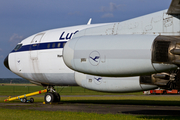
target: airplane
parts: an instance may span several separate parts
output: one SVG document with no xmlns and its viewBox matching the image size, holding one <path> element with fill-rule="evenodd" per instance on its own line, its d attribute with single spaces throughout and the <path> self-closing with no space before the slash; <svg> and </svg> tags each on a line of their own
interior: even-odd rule
<svg viewBox="0 0 180 120">
<path fill-rule="evenodd" d="M 7 56 L 4 61 L 4 66 L 17 75 L 31 82 L 31 83 L 45 87 L 48 91 L 44 97 L 44 101 L 47 103 L 60 101 L 60 95 L 55 91 L 54 86 L 80 86 L 91 90 L 105 92 L 117 92 L 115 93 L 142 91 L 154 89 L 159 87 L 169 89 L 180 89 L 180 72 L 179 68 L 180 64 L 180 15 L 180 0 L 172 0 L 169 9 L 132 19 L 121 22 L 97 24 L 91 24 L 91 18 L 86 25 L 74 26 L 49 30 L 37 33 L 21 41 Z"/>
</svg>

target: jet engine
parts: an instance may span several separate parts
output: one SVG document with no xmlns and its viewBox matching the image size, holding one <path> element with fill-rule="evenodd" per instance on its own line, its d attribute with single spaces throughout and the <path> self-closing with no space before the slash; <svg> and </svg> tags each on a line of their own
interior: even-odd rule
<svg viewBox="0 0 180 120">
<path fill-rule="evenodd" d="M 105 77 L 96 76 L 88 75 L 81 73 L 75 72 L 75 80 L 79 86 L 92 90 L 104 92 L 129 92 L 142 91 L 152 89 L 154 89 L 158 87 L 157 85 L 150 84 L 145 83 L 145 84 L 140 82 L 140 77 L 123 77 L 119 78 Z"/>
<path fill-rule="evenodd" d="M 76 37 L 68 41 L 65 46 L 63 52 L 63 58 L 66 65 L 70 68 L 76 71 L 87 74 L 100 76 L 111 77 L 125 77 L 138 76 L 149 75 L 177 69 L 180 64 L 180 40 L 178 37 L 170 36 L 145 35 L 90 35 L 86 36 Z"/>
</svg>

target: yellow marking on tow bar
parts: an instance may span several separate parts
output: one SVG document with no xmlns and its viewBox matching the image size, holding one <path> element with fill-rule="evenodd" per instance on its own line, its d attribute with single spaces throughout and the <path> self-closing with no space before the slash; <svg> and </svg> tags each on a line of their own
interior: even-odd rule
<svg viewBox="0 0 180 120">
<path fill-rule="evenodd" d="M 21 95 L 22 96 L 12 97 L 12 99 L 10 95 L 7 100 L 6 98 L 4 101 L 4 102 L 11 101 L 19 99 L 28 97 L 40 94 L 42 93 L 46 93 L 47 91 L 47 89 L 46 89 L 39 91 L 27 94 Z"/>
</svg>

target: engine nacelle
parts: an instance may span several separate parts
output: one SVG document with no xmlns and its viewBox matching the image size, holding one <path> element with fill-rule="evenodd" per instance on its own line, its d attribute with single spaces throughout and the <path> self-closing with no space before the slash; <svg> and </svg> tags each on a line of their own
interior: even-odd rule
<svg viewBox="0 0 180 120">
<path fill-rule="evenodd" d="M 93 76 L 80 73 L 75 72 L 75 80 L 79 86 L 92 90 L 104 92 L 124 92 L 130 92 L 141 91 L 153 89 L 157 88 L 157 86 L 155 85 L 141 84 L 140 81 L 140 77 L 127 77 L 121 78 L 103 77 Z"/>
<path fill-rule="evenodd" d="M 113 77 L 127 77 L 134 76 L 149 75 L 155 73 L 172 70 L 177 68 L 178 60 L 175 61 L 174 53 L 178 54 L 178 50 L 173 50 L 177 46 L 176 42 L 180 40 L 173 37 L 162 36 L 150 35 L 99 35 L 95 36 L 85 36 L 73 38 L 73 39 L 68 41 L 65 46 L 63 52 L 63 58 L 66 65 L 70 68 L 74 70 L 82 73 L 100 76 Z"/>
</svg>

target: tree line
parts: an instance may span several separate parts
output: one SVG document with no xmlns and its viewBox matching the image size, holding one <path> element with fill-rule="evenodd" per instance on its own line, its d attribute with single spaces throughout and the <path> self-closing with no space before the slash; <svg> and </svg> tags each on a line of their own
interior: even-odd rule
<svg viewBox="0 0 180 120">
<path fill-rule="evenodd" d="M 0 83 L 31 83 L 29 81 L 22 78 L 0 78 Z"/>
</svg>

